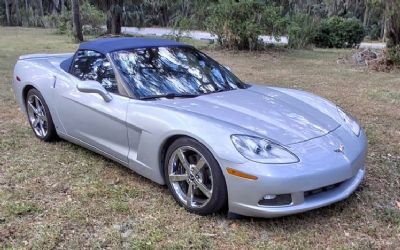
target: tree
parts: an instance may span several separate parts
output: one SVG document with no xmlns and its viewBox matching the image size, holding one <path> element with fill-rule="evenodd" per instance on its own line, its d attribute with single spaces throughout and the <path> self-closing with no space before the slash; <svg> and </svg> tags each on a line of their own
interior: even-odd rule
<svg viewBox="0 0 400 250">
<path fill-rule="evenodd" d="M 400 0 L 386 0 L 386 7 L 387 25 L 386 30 L 387 28 L 386 36 L 388 40 L 388 47 L 393 47 L 397 45 L 400 45 L 400 15 L 399 11 L 400 7 Z"/>
<path fill-rule="evenodd" d="M 82 28 L 81 21 L 79 5 L 79 0 L 71 0 L 72 10 L 73 30 L 73 34 L 75 42 L 82 42 L 83 40 Z"/>
<path fill-rule="evenodd" d="M 112 0 L 111 3 L 111 5 L 109 11 L 109 16 L 111 27 L 110 33 L 115 35 L 120 34 L 121 34 L 122 18 L 123 4 L 123 0 Z"/>
<path fill-rule="evenodd" d="M 42 18 L 44 16 L 43 1 L 41 0 L 37 0 L 38 2 L 39 14 Z"/>
<path fill-rule="evenodd" d="M 124 1 L 122 0 L 106 0 L 102 1 L 91 1 L 92 5 L 93 4 L 101 10 L 107 13 L 107 19 L 106 23 L 107 33 L 115 34 L 116 35 L 121 33 L 122 20 L 123 8 Z M 134 2 L 136 1 L 132 1 L 130 2 Z"/>
<path fill-rule="evenodd" d="M 60 1 L 58 0 L 52 0 L 51 5 L 51 11 L 52 15 L 57 15 L 60 11 Z"/>
<path fill-rule="evenodd" d="M 20 13 L 19 4 L 19 0 L 14 0 L 15 8 L 16 21 L 16 25 L 21 26 L 22 24 L 21 16 Z"/>
<path fill-rule="evenodd" d="M 4 0 L 5 6 L 6 21 L 7 25 L 10 25 L 11 24 L 10 19 L 10 5 L 8 1 L 9 0 Z"/>
</svg>

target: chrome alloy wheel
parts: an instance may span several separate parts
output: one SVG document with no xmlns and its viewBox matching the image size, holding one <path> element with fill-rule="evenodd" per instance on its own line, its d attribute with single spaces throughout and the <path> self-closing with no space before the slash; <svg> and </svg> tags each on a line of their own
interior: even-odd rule
<svg viewBox="0 0 400 250">
<path fill-rule="evenodd" d="M 39 97 L 35 95 L 31 95 L 28 97 L 27 104 L 27 111 L 29 120 L 33 129 L 35 133 L 38 137 L 43 138 L 47 135 L 48 131 L 48 119 L 46 115 L 45 109 Z"/>
<path fill-rule="evenodd" d="M 168 165 L 168 176 L 173 190 L 181 202 L 189 208 L 200 208 L 205 206 L 211 199 L 213 190 L 213 180 L 212 171 L 205 157 L 198 151 L 192 147 L 188 146 L 183 146 L 176 149 L 171 156 Z"/>
</svg>

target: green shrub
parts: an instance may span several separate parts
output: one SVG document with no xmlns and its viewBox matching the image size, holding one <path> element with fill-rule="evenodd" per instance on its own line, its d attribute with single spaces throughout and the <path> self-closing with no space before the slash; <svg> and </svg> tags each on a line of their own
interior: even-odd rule
<svg viewBox="0 0 400 250">
<path fill-rule="evenodd" d="M 317 33 L 315 40 L 315 44 L 319 47 L 340 48 L 349 48 L 359 44 L 363 39 L 365 35 L 365 31 L 363 26 L 361 22 L 354 18 L 344 18 L 336 16 L 328 18 L 322 21 Z"/>
<path fill-rule="evenodd" d="M 379 25 L 375 24 L 368 26 L 367 33 L 368 37 L 372 40 L 377 40 L 381 38 L 381 27 Z"/>
<path fill-rule="evenodd" d="M 179 17 L 181 18 L 176 18 L 174 23 L 173 28 L 175 32 L 175 37 L 174 35 L 175 40 L 180 41 L 184 34 L 184 33 L 188 31 L 194 26 L 193 21 L 193 20 L 187 17 Z"/>
<path fill-rule="evenodd" d="M 94 6 L 89 3 L 90 2 L 85 1 L 80 8 L 81 17 L 81 21 L 83 28 L 82 30 L 84 35 L 100 35 L 103 31 L 102 27 L 106 22 L 106 14 L 98 9 Z M 48 23 L 47 21 L 49 27 L 53 27 L 57 28 L 57 33 L 62 34 L 69 34 L 72 30 L 72 16 L 70 11 L 64 11 L 64 13 L 60 15 L 51 15 L 47 17 Z"/>
<path fill-rule="evenodd" d="M 46 17 L 40 16 L 31 8 L 33 7 L 30 7 L 26 10 L 25 8 L 21 9 L 20 8 L 21 14 L 21 18 L 22 26 L 29 27 L 45 27 Z"/>
<path fill-rule="evenodd" d="M 310 15 L 299 13 L 291 17 L 290 23 L 288 27 L 289 47 L 295 49 L 305 48 L 306 47 L 313 43 L 316 35 L 316 30 L 318 29 L 318 25 L 313 19 Z"/>
<path fill-rule="evenodd" d="M 56 33 L 59 34 L 70 34 L 72 29 L 72 25 L 71 12 L 69 11 L 64 11 L 62 14 L 58 15 L 51 15 L 47 16 L 47 22 L 46 20 L 47 25 L 45 26 L 48 26 L 52 28 L 56 28 Z"/>
<path fill-rule="evenodd" d="M 85 28 L 84 31 L 89 35 L 97 35 L 101 33 L 102 33 L 102 26 L 106 24 L 106 18 L 107 20 L 106 14 L 102 11 L 98 9 L 93 5 L 92 5 L 88 2 L 85 1 L 83 5 L 81 5 L 81 12 L 82 24 Z"/>
<path fill-rule="evenodd" d="M 398 45 L 388 48 L 388 52 L 389 58 L 394 64 L 399 65 L 400 65 L 400 45 Z"/>
<path fill-rule="evenodd" d="M 220 0 L 217 4 L 212 4 L 209 8 L 209 15 L 206 21 L 206 28 L 212 33 L 218 36 L 218 42 L 222 47 L 230 49 L 249 49 L 251 50 L 259 48 L 259 35 L 263 34 L 280 35 L 286 23 L 286 19 L 281 16 L 281 8 L 271 4 L 267 4 L 263 1 L 253 0 L 244 0 L 240 1 L 230 0 Z"/>
</svg>

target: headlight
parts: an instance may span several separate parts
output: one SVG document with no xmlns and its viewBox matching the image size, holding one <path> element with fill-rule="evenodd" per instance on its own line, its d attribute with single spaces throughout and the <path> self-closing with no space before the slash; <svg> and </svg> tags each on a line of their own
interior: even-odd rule
<svg viewBox="0 0 400 250">
<path fill-rule="evenodd" d="M 355 119 L 350 115 L 344 112 L 341 108 L 337 107 L 338 113 L 339 113 L 341 117 L 344 121 L 351 129 L 356 136 L 359 136 L 361 128 L 360 127 L 360 126 Z"/>
<path fill-rule="evenodd" d="M 294 163 L 299 161 L 296 155 L 295 155 L 283 147 L 266 139 L 251 136 L 241 135 L 232 135 L 231 138 L 234 145 L 238 151 L 240 153 L 246 158 L 252 161 L 263 163 L 277 164 L 288 163 Z"/>
</svg>

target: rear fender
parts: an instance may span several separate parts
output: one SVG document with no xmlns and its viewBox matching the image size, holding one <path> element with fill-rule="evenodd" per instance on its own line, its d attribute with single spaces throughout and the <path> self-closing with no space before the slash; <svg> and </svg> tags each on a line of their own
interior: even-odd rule
<svg viewBox="0 0 400 250">
<path fill-rule="evenodd" d="M 55 72 L 54 67 L 51 63 L 44 59 L 40 59 L 36 60 L 18 60 L 14 69 L 13 82 L 13 88 L 16 99 L 23 113 L 27 114 L 26 105 L 25 106 L 26 98 L 26 93 L 30 88 L 34 88 L 38 90 L 42 95 L 49 109 L 52 116 L 53 121 L 57 128 L 61 127 L 56 110 L 56 102 L 54 98 L 54 93 L 58 72 Z"/>
</svg>

